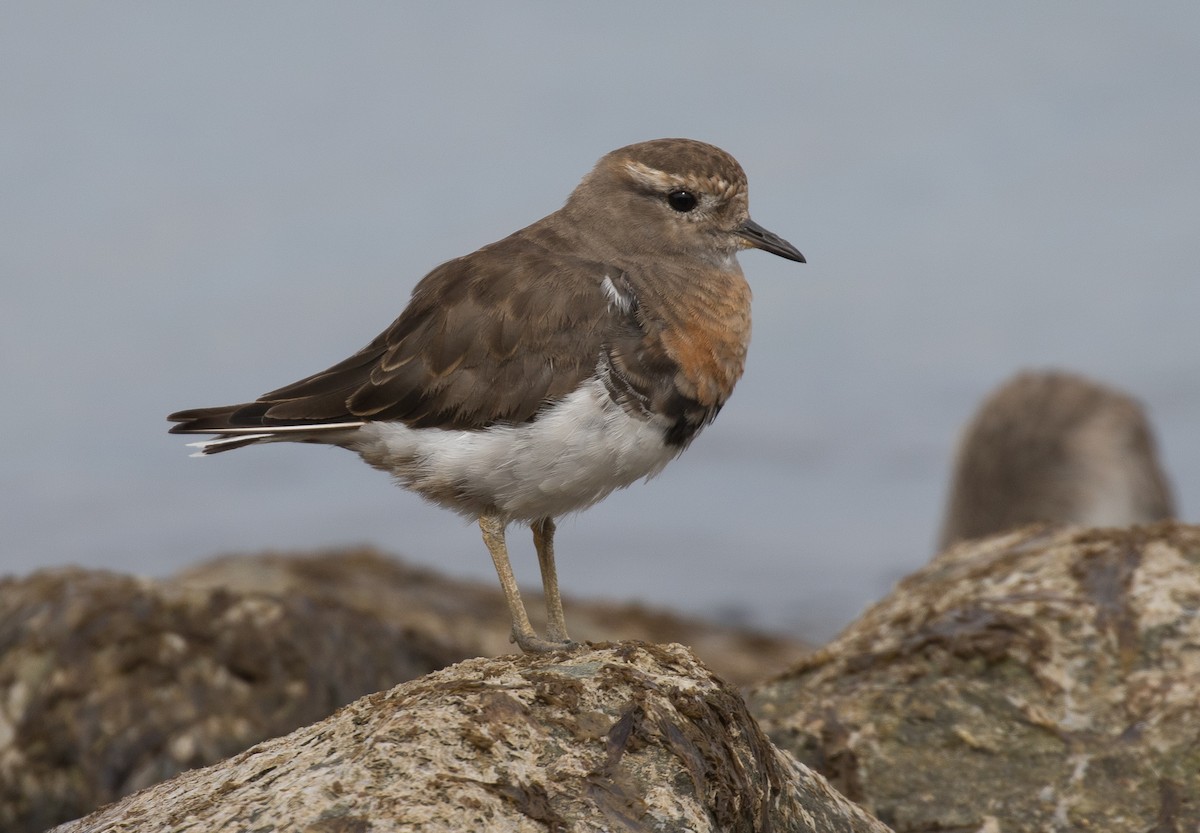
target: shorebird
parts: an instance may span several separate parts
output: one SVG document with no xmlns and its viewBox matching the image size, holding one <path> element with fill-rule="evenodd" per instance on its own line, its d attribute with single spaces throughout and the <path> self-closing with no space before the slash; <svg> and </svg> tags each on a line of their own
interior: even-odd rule
<svg viewBox="0 0 1200 833">
<path fill-rule="evenodd" d="M 689 139 L 661 139 L 622 147 L 603 156 L 556 212 L 497 242 L 437 267 L 417 284 L 408 305 L 392 325 L 353 356 L 329 368 L 243 404 L 181 411 L 170 415 L 174 433 L 214 434 L 218 437 L 193 444 L 203 456 L 261 443 L 285 441 L 329 444 L 349 449 L 431 502 L 477 520 L 512 614 L 512 639 L 526 653 L 571 646 L 560 599 L 554 552 L 555 517 L 591 506 L 613 491 L 658 473 L 715 418 L 743 371 L 750 334 L 751 293 L 735 255 L 742 249 L 757 248 L 803 264 L 797 248 L 749 219 L 746 175 L 733 157 L 717 147 Z M 545 639 L 530 624 L 508 557 L 504 531 L 512 521 L 530 525 L 539 561 L 548 620 Z"/>
</svg>

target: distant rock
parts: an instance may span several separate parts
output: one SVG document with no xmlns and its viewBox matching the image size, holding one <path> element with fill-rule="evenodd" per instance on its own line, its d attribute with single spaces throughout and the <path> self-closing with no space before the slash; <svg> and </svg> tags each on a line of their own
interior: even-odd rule
<svg viewBox="0 0 1200 833">
<path fill-rule="evenodd" d="M 825 775 L 838 790 L 899 831 L 1104 831 L 1108 833 L 1197 830 L 1200 817 L 1200 528 L 1165 523 L 1149 527 L 1089 531 L 1034 528 L 955 546 L 906 579 L 833 642 L 779 678 L 758 687 L 750 697 L 751 708 L 775 743 Z"/>
<path fill-rule="evenodd" d="M 329 600 L 173 586 L 97 571 L 61 569 L 0 581 L 0 831 L 39 831 L 190 768 L 214 762 L 258 742 L 312 722 L 360 696 L 424 674 L 457 658 L 422 634 Z"/>
<path fill-rule="evenodd" d="M 883 833 L 888 829 L 830 789 L 824 780 L 777 751 L 761 733 L 735 690 L 714 677 L 684 647 L 625 643 L 559 654 L 471 660 L 353 703 L 326 720 L 255 747 L 223 763 L 187 773 L 55 830 L 59 833 L 98 833 L 119 829 L 124 833 L 321 831 L 557 831 L 758 831 Z"/>
<path fill-rule="evenodd" d="M 1058 371 L 1025 371 L 1005 383 L 987 397 L 964 430 L 957 453 L 940 540 L 941 550 L 960 540 L 983 537 L 1038 522 L 1066 523 L 1089 527 L 1125 526 L 1173 518 L 1175 511 L 1169 483 L 1159 460 L 1152 425 L 1140 404 L 1126 394 L 1074 374 Z"/>
<path fill-rule="evenodd" d="M 235 555 L 204 562 L 173 579 L 186 586 L 217 587 L 327 600 L 382 618 L 396 626 L 419 632 L 457 652 L 460 657 L 509 655 L 517 650 L 509 641 L 509 613 L 497 584 L 450 578 L 435 571 L 413 566 L 368 548 L 347 548 L 308 553 Z M 677 642 L 690 646 L 715 672 L 736 684 L 746 685 L 763 680 L 801 658 L 812 649 L 799 639 L 764 633 L 636 604 L 569 599 L 566 606 L 571 635 L 579 641 L 640 640 L 659 644 Z M 542 605 L 529 604 L 531 618 L 538 629 L 545 626 Z"/>
</svg>

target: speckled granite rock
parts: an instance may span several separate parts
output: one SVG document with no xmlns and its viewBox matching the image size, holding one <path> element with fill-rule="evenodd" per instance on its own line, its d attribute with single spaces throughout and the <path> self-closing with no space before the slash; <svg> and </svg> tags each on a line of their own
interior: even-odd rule
<svg viewBox="0 0 1200 833">
<path fill-rule="evenodd" d="M 416 567 L 366 548 L 321 551 L 313 553 L 237 555 L 210 560 L 182 573 L 174 580 L 189 586 L 216 587 L 327 599 L 386 619 L 396 625 L 424 633 L 460 651 L 459 658 L 506 655 L 517 651 L 509 640 L 509 614 L 497 583 L 453 579 L 431 570 Z M 758 682 L 799 660 L 811 648 L 799 640 L 720 624 L 635 604 L 606 602 L 568 598 L 566 608 L 571 635 L 578 641 L 640 640 L 657 643 L 679 642 L 688 645 L 719 675 L 740 686 Z M 544 612 L 539 593 L 531 590 L 526 599 L 535 627 L 544 628 Z"/>
<path fill-rule="evenodd" d="M 735 690 L 715 678 L 684 647 L 629 643 L 543 656 L 472 660 L 355 702 L 326 720 L 257 746 L 221 764 L 184 774 L 56 830 L 60 833 L 222 831 L 531 831 L 788 831 L 793 832 L 886 831 L 885 827 L 830 789 L 826 782 L 775 749 L 760 732 Z"/>
<path fill-rule="evenodd" d="M 236 593 L 220 589 L 183 588 L 96 571 L 68 569 L 36 573 L 26 578 L 0 580 L 0 831 L 39 831 L 182 771 L 216 761 L 258 742 L 318 719 L 360 696 L 418 676 L 455 659 L 421 635 L 330 601 Z"/>
<path fill-rule="evenodd" d="M 828 646 L 780 677 L 755 689 L 750 706 L 776 743 L 828 777 L 835 787 L 899 831 L 1104 831 L 1108 833 L 1196 830 L 1200 824 L 1200 528 L 1167 523 L 1141 528 L 1087 531 L 1035 528 L 956 546 L 907 579 Z"/>
</svg>

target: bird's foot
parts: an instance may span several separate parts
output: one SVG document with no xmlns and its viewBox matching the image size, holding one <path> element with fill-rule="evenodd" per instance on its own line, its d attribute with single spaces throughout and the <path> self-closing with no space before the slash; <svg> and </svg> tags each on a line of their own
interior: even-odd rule
<svg viewBox="0 0 1200 833">
<path fill-rule="evenodd" d="M 510 640 L 516 643 L 523 653 L 529 654 L 546 653 L 554 651 L 571 650 L 581 647 L 580 643 L 566 638 L 559 640 L 541 638 L 534 632 L 523 633 L 514 629 Z"/>
</svg>

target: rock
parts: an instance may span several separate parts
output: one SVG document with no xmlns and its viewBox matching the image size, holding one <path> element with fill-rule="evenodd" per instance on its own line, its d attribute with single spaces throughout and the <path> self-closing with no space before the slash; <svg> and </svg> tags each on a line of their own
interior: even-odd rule
<svg viewBox="0 0 1200 833">
<path fill-rule="evenodd" d="M 62 569 L 0 581 L 0 831 L 39 831 L 189 768 L 212 763 L 260 741 L 316 720 L 360 696 L 423 674 L 452 660 L 440 647 L 419 634 L 328 600 L 178 587 L 96 571 Z"/>
<path fill-rule="evenodd" d="M 750 706 L 773 741 L 828 777 L 835 787 L 899 831 L 1020 831 L 1093 830 L 1107 833 L 1196 830 L 1200 819 L 1200 528 L 1166 523 L 1150 527 L 1088 531 L 1034 528 L 954 547 L 905 580 L 832 643 L 780 677 L 755 689 Z"/>
<path fill-rule="evenodd" d="M 188 586 L 221 587 L 286 596 L 298 594 L 334 602 L 382 618 L 396 626 L 423 633 L 459 654 L 455 659 L 479 656 L 499 656 L 516 652 L 509 640 L 509 613 L 497 584 L 450 578 L 431 570 L 415 567 L 366 547 L 293 554 L 235 555 L 212 560 L 185 571 L 174 580 Z M 691 646 L 716 673 L 741 686 L 760 681 L 803 657 L 811 648 L 800 640 L 716 623 L 635 604 L 568 599 L 566 605 L 570 633 L 578 641 L 639 640 L 658 643 L 679 642 Z M 536 628 L 545 629 L 542 605 L 530 604 L 530 613 Z"/>
<path fill-rule="evenodd" d="M 414 678 L 485 650 L 508 653 L 506 609 L 498 590 L 488 585 L 454 581 L 362 549 L 292 558 L 271 555 L 220 559 L 164 583 L 70 568 L 0 581 L 0 831 L 39 831 L 187 769 L 214 763 L 259 741 L 317 720 L 357 697 Z M 644 633 L 659 637 L 689 638 L 723 664 L 721 669 L 739 682 L 761 678 L 803 654 L 800 643 L 627 606 L 582 604 L 578 635 Z"/>
<path fill-rule="evenodd" d="M 988 396 L 966 428 L 960 441 L 940 541 L 941 550 L 959 540 L 982 537 L 1039 522 L 1067 523 L 1090 527 L 1123 526 L 1171 519 L 1175 513 L 1170 487 L 1159 460 L 1152 426 L 1141 405 L 1125 394 L 1068 372 L 1028 371 L 1014 377 Z"/>
<path fill-rule="evenodd" d="M 735 831 L 886 831 L 885 827 L 830 789 L 826 782 L 776 750 L 761 733 L 735 690 L 712 675 L 684 647 L 627 643 L 547 655 L 472 660 L 361 699 L 323 721 L 259 745 L 223 763 L 184 774 L 57 829 L 57 833 L 98 833 L 119 828 L 124 833 L 185 831 L 395 831 Z"/>
</svg>

